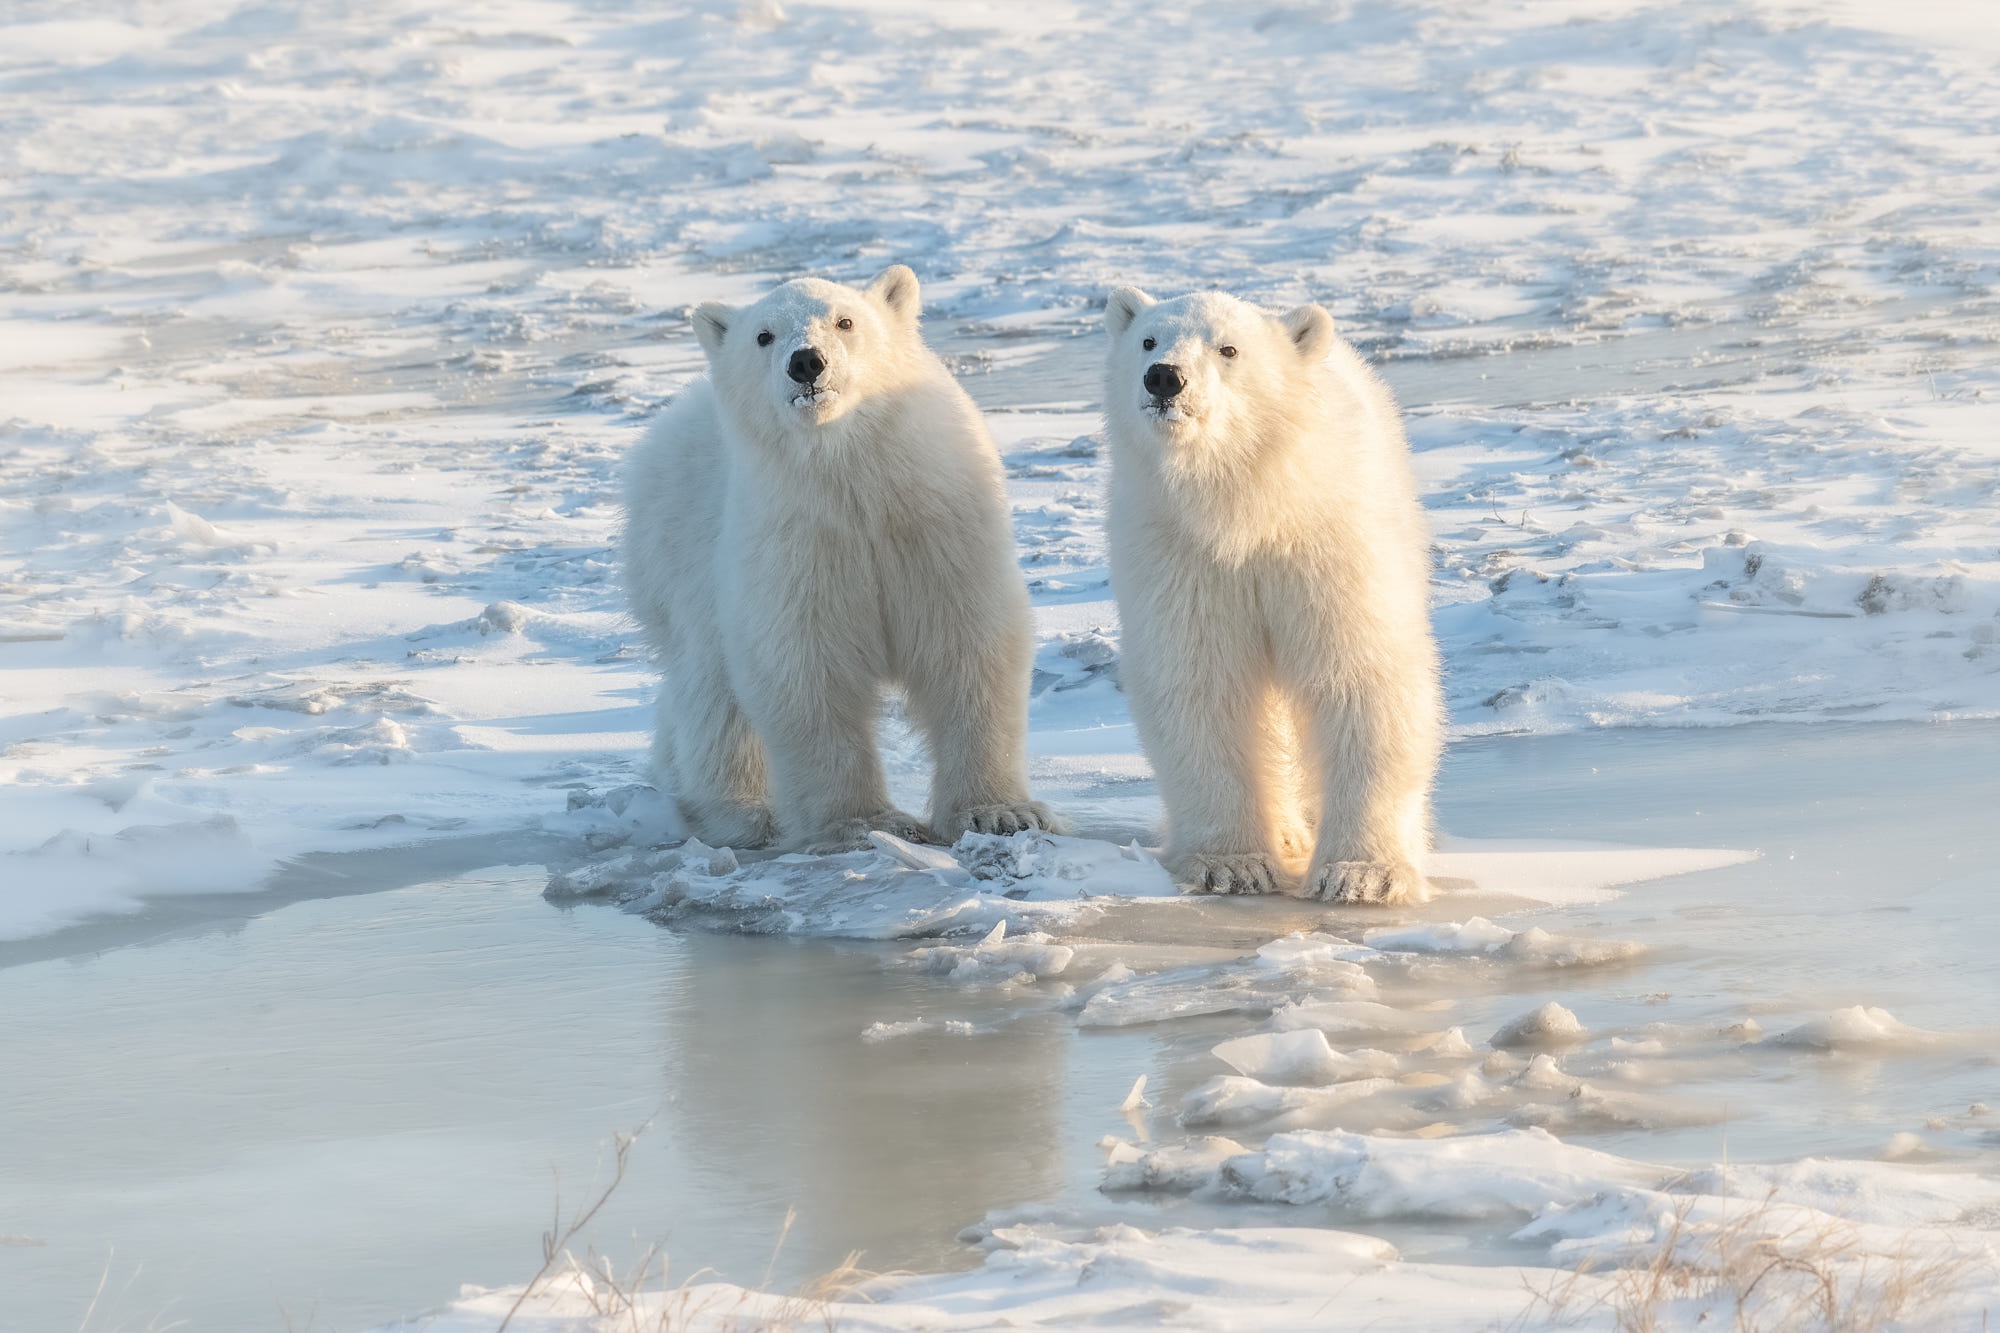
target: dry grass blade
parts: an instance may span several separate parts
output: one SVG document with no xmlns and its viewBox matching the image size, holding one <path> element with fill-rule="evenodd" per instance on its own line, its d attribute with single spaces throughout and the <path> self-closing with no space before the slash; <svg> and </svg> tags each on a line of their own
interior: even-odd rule
<svg viewBox="0 0 2000 1333">
<path fill-rule="evenodd" d="M 1745 1333 L 1870 1333 L 1883 1329 L 1920 1327 L 1972 1269 L 1992 1259 L 1951 1244 L 1946 1233 L 1911 1232 L 1893 1253 L 1871 1247 L 1863 1230 L 1843 1220 L 1781 1204 L 1770 1196 L 1732 1214 L 1725 1201 L 1682 1199 L 1662 1222 L 1663 1234 L 1636 1263 L 1600 1270 L 1587 1263 L 1529 1290 L 1530 1300 L 1516 1327 L 1558 1326 L 1608 1314 L 1616 1333 L 1659 1333 L 1676 1314 L 1675 1303 L 1689 1300 L 1700 1306 L 1693 1319 L 1703 1326 Z M 1723 1203 L 1721 1218 L 1710 1221 L 1695 1219 L 1703 1202 Z"/>
<path fill-rule="evenodd" d="M 788 1209 L 759 1287 L 746 1289 L 719 1282 L 704 1289 L 694 1285 L 710 1271 L 703 1268 L 669 1286 L 667 1251 L 655 1242 L 625 1272 L 591 1246 L 578 1255 L 572 1245 L 626 1180 L 631 1148 L 645 1127 L 637 1131 L 612 1137 L 613 1169 L 609 1182 L 572 1219 L 564 1222 L 559 1182 L 550 1225 L 542 1236 L 542 1265 L 516 1296 L 494 1333 L 504 1333 L 528 1305 L 539 1298 L 574 1300 L 586 1307 L 600 1328 L 628 1333 L 667 1333 L 696 1326 L 722 1333 L 780 1333 L 813 1325 L 831 1331 L 837 1327 L 838 1303 L 868 1300 L 867 1285 L 893 1275 L 862 1269 L 860 1251 L 850 1252 L 841 1263 L 783 1295 L 770 1290 L 782 1251 L 798 1216 Z"/>
<path fill-rule="evenodd" d="M 553 1219 L 542 1239 L 543 1263 L 523 1289 L 494 1332 L 504 1333 L 525 1303 L 538 1292 L 556 1266 L 557 1257 L 567 1254 L 569 1244 L 598 1214 L 621 1185 L 628 1169 L 631 1148 L 646 1126 L 642 1126 L 629 1134 L 615 1134 L 612 1139 L 614 1162 L 612 1178 L 595 1199 L 577 1214 L 566 1227 L 562 1224 L 560 1184 L 558 1180 Z"/>
</svg>

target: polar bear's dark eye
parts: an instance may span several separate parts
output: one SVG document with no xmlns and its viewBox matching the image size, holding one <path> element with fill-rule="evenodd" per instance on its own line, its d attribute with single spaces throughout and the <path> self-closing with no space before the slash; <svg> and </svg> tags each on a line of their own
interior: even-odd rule
<svg viewBox="0 0 2000 1333">
<path fill-rule="evenodd" d="M 1151 337 L 1147 337 L 1142 342 L 1142 348 L 1149 351 L 1155 349 L 1156 345 L 1156 340 Z"/>
<path fill-rule="evenodd" d="M 837 328 L 843 331 L 847 331 L 853 329 L 853 322 L 851 318 L 843 317 L 837 321 Z"/>
<path fill-rule="evenodd" d="M 759 331 L 756 341 L 759 346 L 770 346 L 774 340 L 774 336 L 769 330 Z"/>
<path fill-rule="evenodd" d="M 1223 345 L 1218 349 L 1221 356 L 1225 358 L 1233 358 L 1237 356 L 1237 349 L 1231 345 Z"/>
</svg>

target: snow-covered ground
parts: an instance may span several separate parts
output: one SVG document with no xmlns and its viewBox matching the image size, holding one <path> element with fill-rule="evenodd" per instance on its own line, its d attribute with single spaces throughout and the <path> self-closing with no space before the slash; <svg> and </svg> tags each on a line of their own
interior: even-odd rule
<svg viewBox="0 0 2000 1333">
<path fill-rule="evenodd" d="M 1437 536 L 1436 614 L 1459 738 L 1780 720 L 1943 720 L 2000 717 L 2000 26 L 1986 5 L 1848 0 L 1651 4 L 1630 0 L 1300 5 L 749 3 L 690 11 L 613 0 L 11 2 L 0 20 L 0 942 L 51 953 L 160 896 L 257 890 L 294 857 L 428 844 L 470 865 L 524 831 L 590 842 L 558 888 L 755 928 L 889 936 L 957 928 L 928 959 L 968 983 L 1023 972 L 1059 987 L 1101 918 L 1077 893 L 1163 893 L 1140 843 L 1158 809 L 1114 684 L 1118 628 L 1104 573 L 1096 403 L 1101 293 L 1114 282 L 1326 303 L 1403 397 Z M 858 279 L 899 260 L 924 277 L 928 333 L 994 415 L 1041 630 L 1032 744 L 1037 784 L 1084 823 L 1078 844 L 968 847 L 954 868 L 897 847 L 847 866 L 660 861 L 618 843 L 660 823 L 639 771 L 651 685 L 612 577 L 618 464 L 645 415 L 700 369 L 684 310 L 699 298 L 744 299 L 797 270 Z M 1445 852 L 1434 873 L 1479 886 L 1392 948 L 1343 919 L 1324 940 L 1194 980 L 1282 1005 L 1361 1004 L 1411 957 L 1546 963 L 1532 903 L 1572 910 L 1620 884 L 1773 851 L 1757 829 L 1667 835 L 1585 782 L 1563 823 L 1487 821 Z M 1209 1096 L 1221 1126 L 1241 1107 L 1328 1114 L 1356 1049 L 1387 1049 L 1399 1078 L 1439 1071 L 1339 1012 L 1296 1019 L 1307 1077 L 1255 1062 Z M 1268 1143 L 1145 1150 L 1110 1167 L 1221 1199 L 1276 1188 Z M 1873 971 L 1797 1025 L 1794 1049 L 1971 1027 L 1884 1003 Z M 1115 1272 L 1133 1303 L 1186 1301 L 1123 1236 L 1008 1248 L 1036 1273 Z M 1570 1262 L 1640 1225 L 1664 1179 L 1621 1167 L 1592 1222 L 1550 1222 L 1535 1262 Z M 1074 1021 L 1165 1011 L 1175 979 L 1088 969 Z M 1376 1264 L 1366 1242 L 1294 1236 L 1268 1250 L 1268 1274 Z M 1346 1179 L 1379 1152 L 1375 1139 L 1299 1143 L 1300 1179 Z M 1455 1080 L 1593 1079 L 1587 1070 L 1487 1051 Z M 1205 1233 L 1173 1241 L 1185 1271 L 1242 1270 L 1229 1238 Z M 1243 914 L 1230 958 L 1325 922 Z M 1989 1217 L 1973 1194 L 1854 1222 Z M 1509 1157 L 1566 1178 L 1589 1177 L 1558 1141 Z M 1411 1277 L 1412 1327 L 1444 1324 Z M 1640 919 L 1615 937 L 1658 951 L 1661 931 Z M 1428 1188 L 1475 1189 L 1440 1157 Z M 897 781 L 916 782 L 918 757 L 896 739 Z M 1394 1136 L 1430 1124 L 1369 1111 Z"/>
<path fill-rule="evenodd" d="M 699 368 L 683 312 L 698 297 L 744 297 L 801 268 L 852 278 L 899 259 L 923 272 L 930 331 L 1000 418 L 1052 673 L 1101 668 L 1116 650 L 1101 553 L 1097 306 L 1112 281 L 1325 301 L 1403 392 L 1438 535 L 1438 614 L 1459 733 L 1790 718 L 2000 714 L 2000 552 L 1992 365 L 2000 332 L 2000 93 L 1989 44 L 1899 36 L 1861 7 L 1590 3 L 1288 7 L 752 5 L 696 13 L 588 3 L 22 4 L 0 25 L 0 425 L 7 807 L 0 937 L 41 933 L 154 892 L 253 884 L 277 857 L 561 820 L 564 791 L 632 777 L 649 685 L 610 576 L 618 462 L 642 417 Z M 1040 747 L 1044 770 L 1135 771 L 1127 736 Z"/>
</svg>

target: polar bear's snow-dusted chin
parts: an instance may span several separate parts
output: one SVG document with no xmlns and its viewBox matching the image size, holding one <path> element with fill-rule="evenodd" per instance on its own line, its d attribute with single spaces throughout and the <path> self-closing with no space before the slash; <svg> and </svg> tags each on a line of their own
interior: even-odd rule
<svg viewBox="0 0 2000 1333">
<path fill-rule="evenodd" d="M 1313 368 L 1325 357 L 1332 341 L 1331 321 L 1317 305 L 1275 317 L 1231 296 L 1204 292 L 1158 302 L 1133 288 L 1119 288 L 1107 300 L 1107 326 L 1114 343 L 1108 362 L 1106 409 L 1116 433 L 1128 440 L 1154 443 L 1149 462 L 1167 477 L 1212 478 L 1256 463 L 1272 442 L 1293 435 L 1292 425 L 1314 419 L 1321 411 Z"/>
<path fill-rule="evenodd" d="M 788 281 L 751 306 L 735 307 L 710 302 L 696 309 L 694 322 L 723 411 L 738 426 L 737 437 L 805 450 L 839 446 L 867 428 L 869 418 L 900 389 L 924 377 L 927 367 L 910 352 L 923 346 L 909 335 L 919 315 L 916 281 L 901 267 L 889 270 L 864 290 L 816 279 Z"/>
</svg>

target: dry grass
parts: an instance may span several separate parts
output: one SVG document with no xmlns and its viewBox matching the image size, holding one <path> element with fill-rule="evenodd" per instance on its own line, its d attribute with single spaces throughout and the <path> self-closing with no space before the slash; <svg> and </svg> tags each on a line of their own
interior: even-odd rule
<svg viewBox="0 0 2000 1333">
<path fill-rule="evenodd" d="M 564 1223 L 559 1182 L 552 1223 L 542 1236 L 543 1261 L 494 1331 L 503 1333 L 530 1302 L 558 1302 L 583 1308 L 605 1333 L 670 1333 L 697 1328 L 722 1333 L 782 1333 L 816 1326 L 833 1333 L 837 1325 L 836 1302 L 866 1298 L 861 1288 L 884 1275 L 859 1268 L 860 1251 L 850 1253 L 839 1265 L 786 1294 L 769 1290 L 776 1265 L 796 1216 L 789 1209 L 761 1284 L 749 1289 L 716 1284 L 695 1286 L 708 1272 L 702 1269 L 677 1282 L 670 1281 L 667 1251 L 657 1243 L 648 1247 L 635 1262 L 622 1268 L 590 1246 L 579 1255 L 572 1246 L 625 1181 L 631 1150 L 642 1129 L 612 1137 L 612 1178 Z"/>
<path fill-rule="evenodd" d="M 1658 1244 L 1636 1264 L 1597 1270 L 1588 1263 L 1536 1290 L 1521 1320 L 1560 1325 L 1609 1315 L 1616 1333 L 1655 1333 L 1682 1326 L 1750 1333 L 1875 1333 L 1881 1330 L 1927 1328 L 1960 1281 L 1991 1258 L 1951 1248 L 1941 1238 L 1922 1243 L 1916 1232 L 1887 1255 L 1868 1243 L 1861 1229 L 1838 1218 L 1777 1204 L 1769 1196 L 1715 1222 L 1693 1221 L 1696 1199 L 1678 1203 Z"/>
<path fill-rule="evenodd" d="M 143 1325 L 137 1325 L 115 1312 L 129 1297 L 132 1287 L 143 1269 L 143 1265 L 135 1266 L 119 1289 L 112 1291 L 110 1286 L 116 1260 L 115 1246 L 108 1254 L 100 1277 L 78 1325 L 77 1333 L 166 1333 L 186 1325 L 186 1321 L 178 1318 L 169 1320 L 165 1311 L 146 1319 Z M 39 1240 L 29 1243 L 40 1246 Z"/>
</svg>

